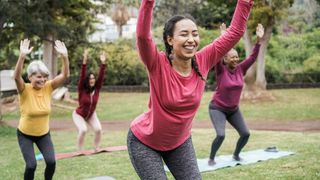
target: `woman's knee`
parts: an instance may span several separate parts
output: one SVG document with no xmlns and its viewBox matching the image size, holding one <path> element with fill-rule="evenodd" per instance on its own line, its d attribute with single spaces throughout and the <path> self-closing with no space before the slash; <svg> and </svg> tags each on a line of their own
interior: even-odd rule
<svg viewBox="0 0 320 180">
<path fill-rule="evenodd" d="M 86 128 L 82 128 L 84 129 L 79 130 L 79 135 L 82 136 L 83 136 L 87 133 L 88 129 Z"/>
<path fill-rule="evenodd" d="M 216 137 L 217 140 L 222 141 L 225 139 L 225 134 L 218 134 Z"/>
<path fill-rule="evenodd" d="M 242 133 L 241 136 L 243 138 L 249 138 L 250 136 L 250 132 L 244 132 L 246 133 Z"/>
<path fill-rule="evenodd" d="M 46 165 L 51 168 L 55 168 L 56 164 L 56 162 L 55 158 L 51 158 L 47 160 L 46 161 Z"/>
<path fill-rule="evenodd" d="M 26 171 L 33 172 L 36 170 L 37 164 L 36 162 L 28 162 L 26 165 Z"/>
</svg>

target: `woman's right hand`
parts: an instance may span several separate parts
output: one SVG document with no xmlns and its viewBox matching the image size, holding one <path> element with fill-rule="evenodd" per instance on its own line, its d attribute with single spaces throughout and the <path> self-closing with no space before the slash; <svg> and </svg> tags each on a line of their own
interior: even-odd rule
<svg viewBox="0 0 320 180">
<path fill-rule="evenodd" d="M 220 26 L 220 35 L 223 35 L 225 33 L 227 28 L 226 29 L 226 24 L 224 23 L 223 22 Z"/>
<path fill-rule="evenodd" d="M 88 59 L 88 49 L 84 49 L 83 56 L 83 64 L 86 64 Z"/>
<path fill-rule="evenodd" d="M 29 48 L 30 42 L 30 40 L 28 39 L 23 39 L 25 40 L 21 40 L 20 45 L 20 56 L 24 57 L 32 51 L 33 47 Z"/>
</svg>

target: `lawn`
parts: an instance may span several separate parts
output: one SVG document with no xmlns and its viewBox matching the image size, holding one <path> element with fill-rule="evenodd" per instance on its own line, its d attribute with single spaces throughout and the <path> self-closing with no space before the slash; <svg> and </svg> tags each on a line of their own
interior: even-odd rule
<svg viewBox="0 0 320 180">
<path fill-rule="evenodd" d="M 254 103 L 246 101 L 241 101 L 240 107 L 247 121 L 293 121 L 316 120 L 320 120 L 320 88 L 315 88 L 313 89 L 297 89 L 271 90 L 271 91 L 276 100 L 259 102 Z M 101 93 L 99 103 L 97 106 L 97 113 L 102 121 L 128 120 L 132 120 L 147 109 L 149 93 Z M 55 101 L 54 104 L 63 105 L 71 108 L 64 108 L 53 106 L 53 110 L 51 114 L 51 119 L 59 120 L 67 120 L 71 119 L 71 115 L 73 110 L 77 104 L 69 104 Z M 208 109 L 208 104 L 212 97 L 212 92 L 205 92 L 198 112 L 196 116 L 196 120 L 209 120 Z M 19 119 L 19 113 L 16 111 L 4 114 L 4 119 L 6 120 Z M 76 97 L 76 93 L 73 93 L 73 97 Z"/>
<path fill-rule="evenodd" d="M 222 169 L 214 171 L 202 173 L 203 179 L 231 179 L 235 178 L 245 180 L 250 179 L 254 180 L 259 179 L 320 179 L 320 152 L 319 150 L 320 146 L 319 139 L 320 133 L 303 133 L 260 131 L 252 131 L 251 137 L 247 145 L 244 150 L 253 150 L 270 146 L 276 146 L 281 150 L 292 151 L 296 153 L 295 155 L 278 159 L 261 162 L 254 164 Z M 65 180 L 81 179 L 99 176 L 111 176 L 117 179 L 124 180 L 138 179 L 133 169 L 126 151 L 121 152 L 105 153 L 96 155 L 69 159 L 58 160 L 54 179 Z M 18 147 L 14 129 L 1 127 L 0 132 L 0 164 L 3 166 L 0 169 L 0 179 L 23 179 L 24 162 L 22 156 Z M 214 135 L 212 130 L 208 129 L 193 129 L 193 141 L 198 158 L 207 158 L 209 153 L 209 149 Z M 55 147 L 55 152 L 66 152 L 75 150 L 75 145 L 76 133 L 68 131 L 56 131 L 52 133 L 52 137 Z M 126 131 L 110 131 L 103 134 L 102 146 L 113 146 L 126 144 Z M 231 154 L 238 136 L 234 130 L 227 130 L 227 135 L 224 143 L 218 152 L 218 155 Z M 39 161 L 37 167 L 35 179 L 43 179 L 44 165 L 44 161 Z M 93 138 L 93 134 L 90 132 L 87 137 L 86 142 L 86 148 L 91 148 Z M 169 179 L 174 178 L 168 173 Z"/>
<path fill-rule="evenodd" d="M 261 162 L 255 164 L 222 169 L 210 172 L 202 173 L 203 179 L 257 179 L 320 179 L 320 138 L 320 133 L 283 132 L 261 131 L 251 131 L 251 137 L 244 151 L 253 150 L 270 146 L 277 146 L 280 150 L 291 151 L 295 152 L 295 155 L 278 159 Z M 240 106 L 247 121 L 295 121 L 320 120 L 320 89 L 290 89 L 288 90 L 271 90 L 277 100 L 254 103 L 242 101 Z M 91 156 L 59 160 L 54 178 L 60 180 L 81 179 L 98 176 L 111 176 L 117 179 L 138 179 L 130 162 L 128 155 L 126 151 L 121 152 L 105 153 Z M 102 121 L 130 121 L 141 113 L 147 110 L 148 98 L 148 93 L 102 93 L 97 110 L 99 116 Z M 18 146 L 14 128 L 0 126 L 0 163 L 2 168 L 0 168 L 0 179 L 23 179 L 24 162 Z M 192 129 L 193 141 L 198 158 L 207 158 L 214 135 L 213 129 Z M 76 131 L 52 131 L 51 133 L 56 152 L 67 152 L 75 150 Z M 127 131 L 108 131 L 103 134 L 102 146 L 110 146 L 125 145 Z M 226 138 L 217 155 L 231 154 L 233 150 L 238 137 L 236 131 L 228 128 Z M 71 120 L 71 114 L 72 110 L 76 105 L 58 102 L 54 102 L 57 104 L 72 107 L 70 108 L 62 108 L 54 106 L 51 115 L 51 119 L 60 120 Z M 208 120 L 208 116 L 207 107 L 212 95 L 212 92 L 205 92 L 201 105 L 197 114 L 196 119 L 202 121 Z M 36 179 L 43 179 L 44 166 L 44 162 L 40 160 L 36 172 Z M 4 114 L 4 121 L 18 120 L 18 111 Z M 85 143 L 87 149 L 92 148 L 93 134 L 90 130 Z M 168 174 L 169 179 L 173 179 L 169 172 Z"/>
</svg>

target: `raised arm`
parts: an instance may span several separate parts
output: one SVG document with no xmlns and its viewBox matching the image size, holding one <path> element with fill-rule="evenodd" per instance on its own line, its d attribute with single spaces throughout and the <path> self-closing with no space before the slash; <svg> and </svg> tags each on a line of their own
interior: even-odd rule
<svg viewBox="0 0 320 180">
<path fill-rule="evenodd" d="M 61 68 L 61 73 L 55 77 L 52 81 L 52 88 L 55 89 L 62 85 L 66 79 L 70 76 L 69 68 L 69 64 L 68 53 L 67 49 L 64 43 L 58 40 L 56 40 L 55 43 L 55 48 L 58 53 L 62 55 L 63 63 L 62 70 Z"/>
<path fill-rule="evenodd" d="M 24 61 L 26 57 L 26 55 L 30 53 L 32 51 L 33 47 L 29 48 L 30 42 L 30 40 L 26 39 L 25 39 L 20 42 L 20 52 L 19 57 L 17 63 L 15 67 L 14 74 L 14 78 L 17 88 L 17 90 L 19 94 L 24 90 L 25 86 L 24 79 L 23 81 L 22 74 Z"/>
<path fill-rule="evenodd" d="M 84 85 L 86 73 L 86 66 L 88 59 L 88 49 L 84 49 L 82 62 L 80 74 L 78 85 L 77 88 L 78 86 L 78 90 L 80 90 L 84 88 Z"/>
<path fill-rule="evenodd" d="M 243 35 L 246 29 L 246 26 L 247 20 L 249 16 L 251 8 L 253 5 L 253 1 L 251 0 L 238 0 L 238 2 L 232 19 L 231 24 L 224 34 L 218 38 L 212 43 L 208 45 L 201 50 L 197 53 L 198 56 L 202 56 L 205 61 L 206 61 L 207 69 L 211 69 L 215 64 L 219 62 L 224 55 L 239 41 Z"/>
<path fill-rule="evenodd" d="M 256 60 L 258 56 L 259 53 L 261 40 L 264 34 L 264 29 L 262 25 L 260 24 L 259 23 L 256 29 L 256 31 L 257 41 L 255 47 L 254 47 L 252 52 L 250 56 L 242 62 L 239 65 L 242 70 L 243 74 L 247 73 L 246 72 Z"/>
<path fill-rule="evenodd" d="M 139 12 L 137 23 L 136 35 L 137 41 L 137 46 L 140 57 L 143 62 L 146 66 L 149 71 L 153 71 L 152 70 L 156 63 L 156 59 L 158 55 L 157 49 L 155 44 L 152 39 L 151 32 L 151 24 L 152 18 L 153 8 L 155 1 L 156 0 L 142 0 Z"/>
<path fill-rule="evenodd" d="M 101 63 L 99 72 L 96 84 L 96 87 L 98 90 L 101 89 L 102 85 L 103 85 L 104 75 L 107 57 L 105 51 L 103 51 L 100 55 L 100 59 Z"/>
</svg>

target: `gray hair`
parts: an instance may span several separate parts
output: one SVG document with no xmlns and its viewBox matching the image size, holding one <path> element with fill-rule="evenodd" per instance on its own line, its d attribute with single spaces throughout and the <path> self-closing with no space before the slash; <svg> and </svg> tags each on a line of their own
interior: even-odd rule
<svg viewBox="0 0 320 180">
<path fill-rule="evenodd" d="M 27 70 L 28 76 L 30 76 L 37 73 L 41 73 L 43 75 L 49 76 L 49 71 L 45 64 L 41 61 L 39 60 L 35 60 L 37 61 L 33 61 L 28 65 Z"/>
</svg>

